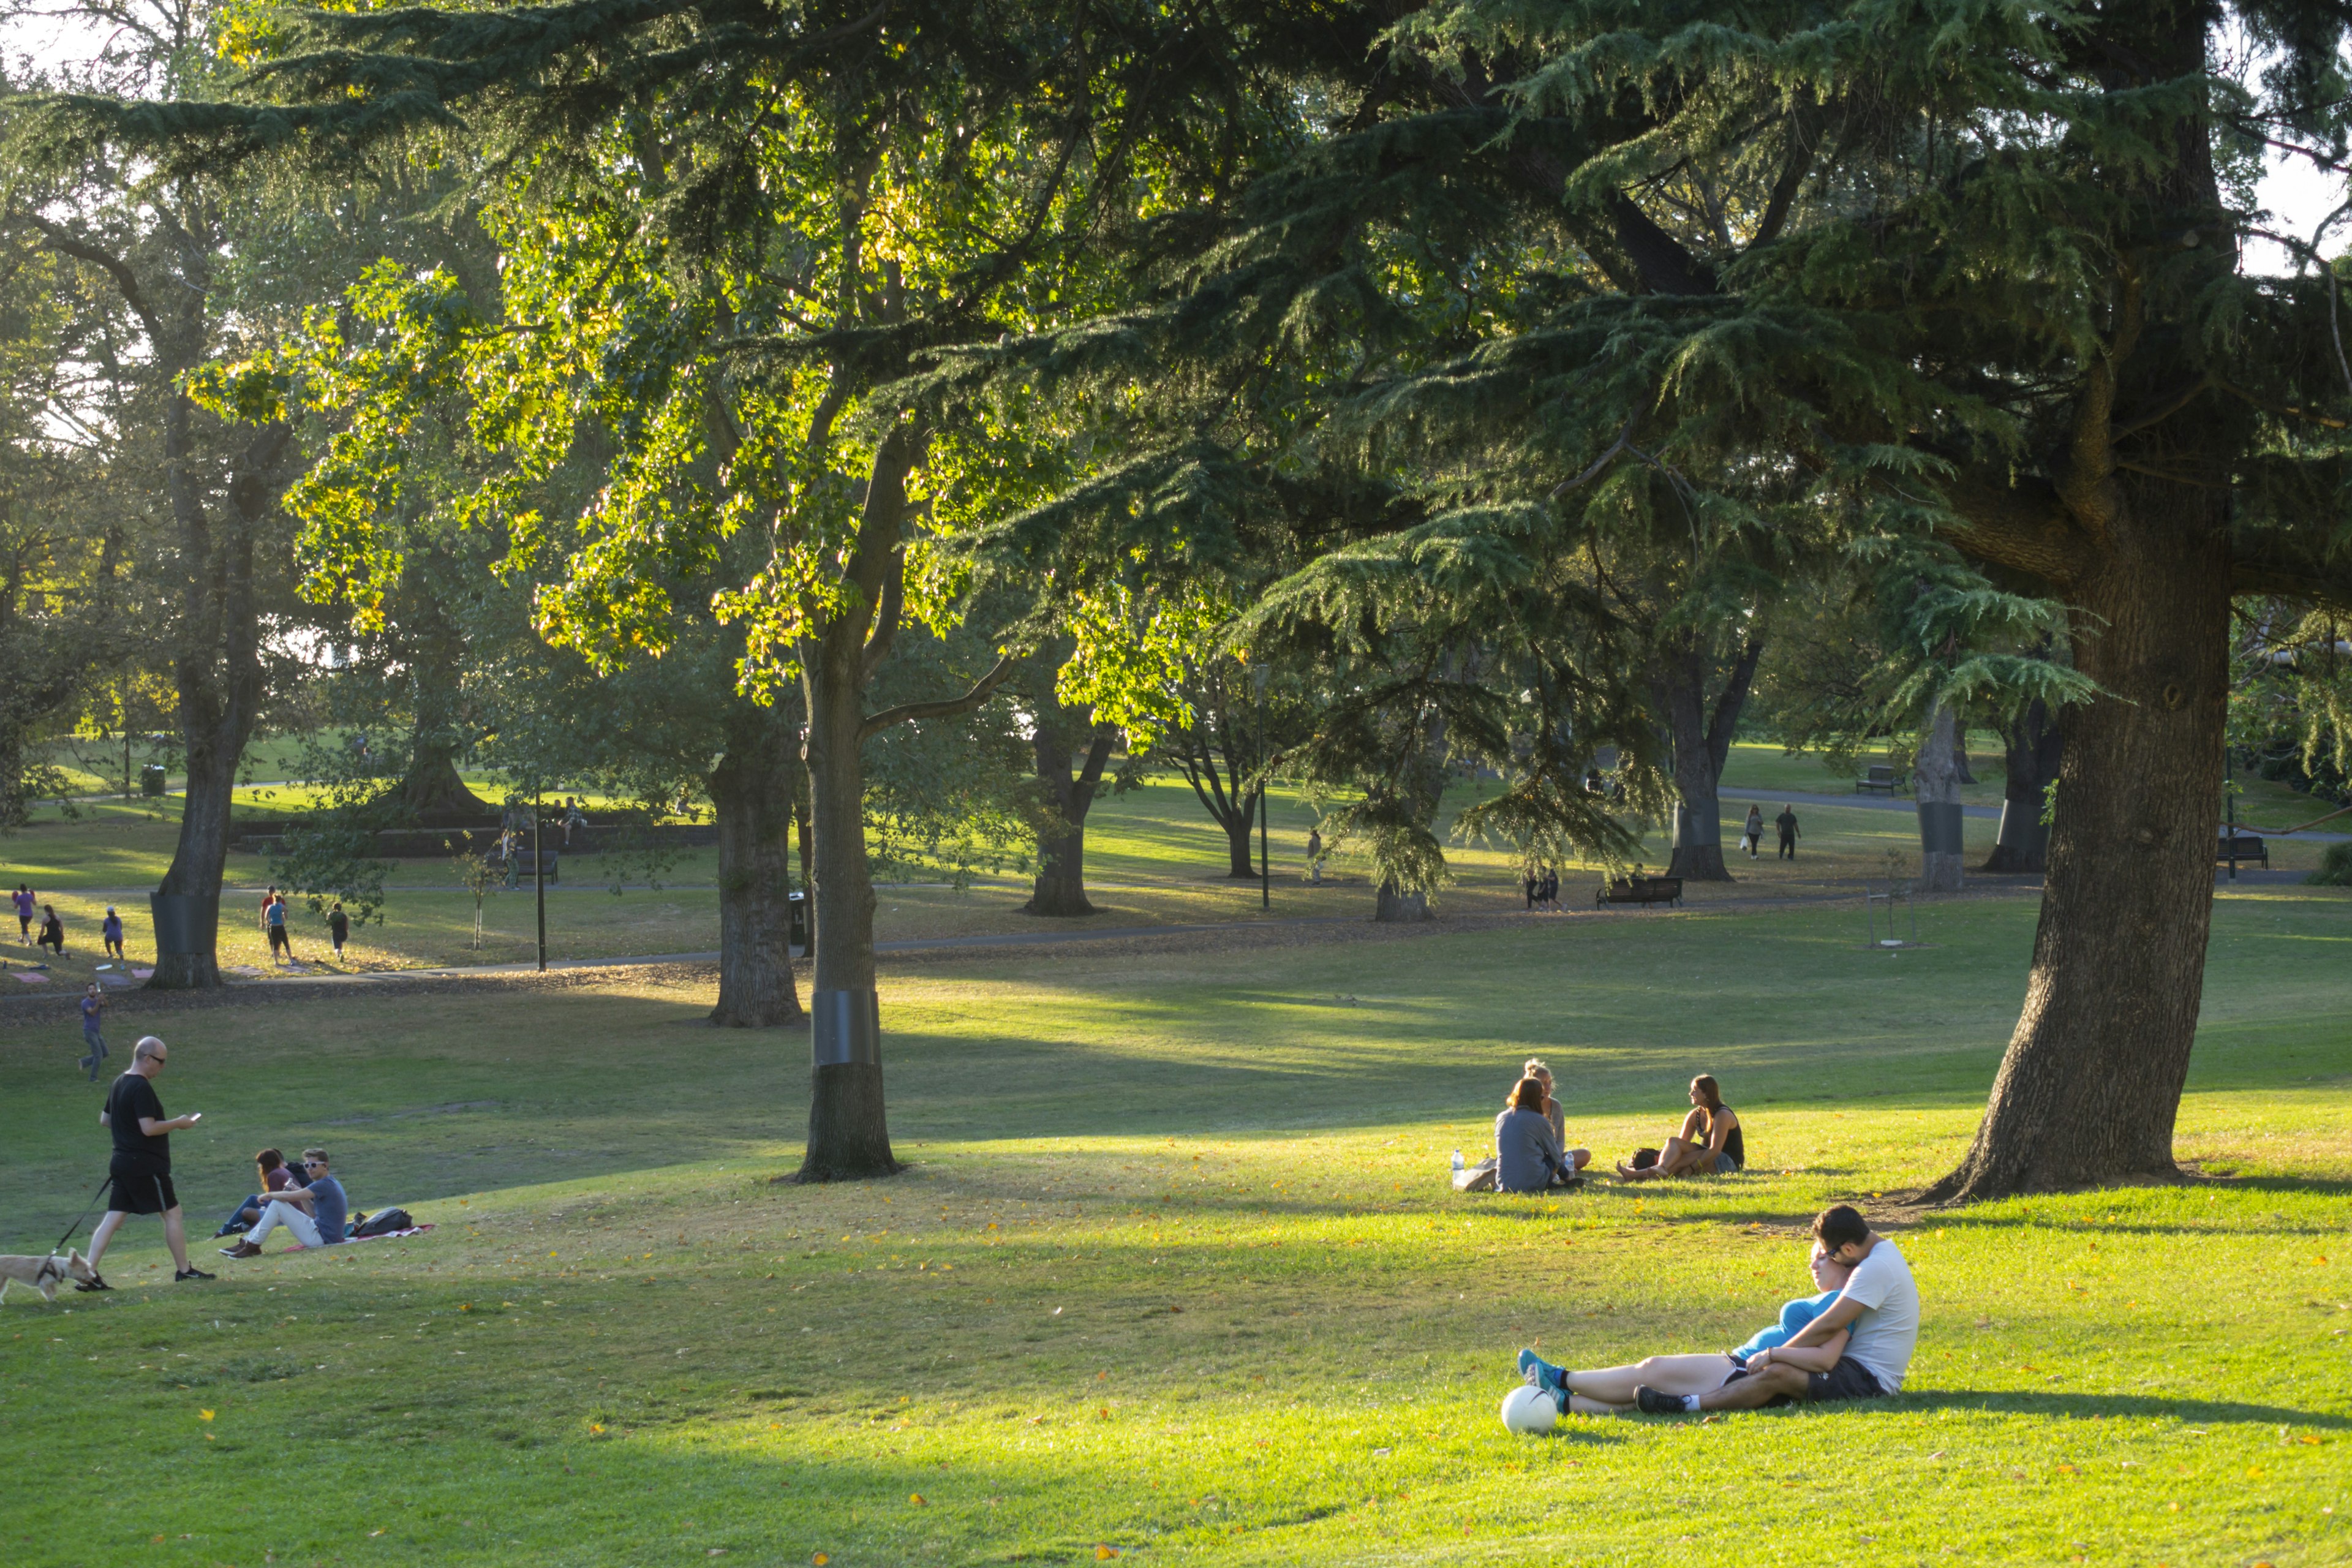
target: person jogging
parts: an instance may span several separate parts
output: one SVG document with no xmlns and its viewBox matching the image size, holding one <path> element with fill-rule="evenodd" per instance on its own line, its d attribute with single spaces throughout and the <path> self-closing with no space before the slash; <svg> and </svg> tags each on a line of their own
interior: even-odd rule
<svg viewBox="0 0 2352 1568">
<path fill-rule="evenodd" d="M 101 929 L 102 940 L 108 954 L 114 960 L 122 961 L 126 959 L 124 949 L 124 928 L 121 918 L 115 907 L 108 906 Z"/>
<path fill-rule="evenodd" d="M 20 924 L 20 945 L 32 945 L 31 928 L 33 916 L 36 907 L 36 895 L 27 885 L 20 883 L 19 887 L 11 896 L 11 901 Z"/>
<path fill-rule="evenodd" d="M 101 1031 L 102 1014 L 105 1005 L 100 985 L 93 981 L 79 1004 L 87 1054 L 79 1064 L 87 1068 L 91 1083 L 98 1081 L 100 1066 L 109 1053 Z"/>
<path fill-rule="evenodd" d="M 163 1220 L 166 1243 L 175 1265 L 175 1281 L 204 1281 L 215 1278 L 190 1265 L 186 1246 L 184 1217 L 171 1174 L 170 1133 L 195 1126 L 201 1112 L 167 1119 L 152 1081 L 169 1063 L 168 1048 L 160 1038 L 149 1035 L 136 1043 L 132 1066 L 115 1080 L 99 1121 L 112 1134 L 109 1208 L 93 1233 L 89 1260 L 95 1279 L 79 1289 L 109 1289 L 97 1268 L 113 1236 L 126 1216 L 160 1213 Z"/>
</svg>

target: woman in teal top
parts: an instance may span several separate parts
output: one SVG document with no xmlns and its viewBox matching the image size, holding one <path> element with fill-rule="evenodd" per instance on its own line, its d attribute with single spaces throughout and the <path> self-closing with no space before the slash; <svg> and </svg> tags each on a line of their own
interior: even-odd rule
<svg viewBox="0 0 2352 1568">
<path fill-rule="evenodd" d="M 1525 1379 L 1559 1398 L 1563 1413 L 1621 1414 L 1634 1410 L 1634 1388 L 1643 1384 L 1668 1394 L 1705 1394 L 1721 1386 L 1738 1372 L 1754 1369 L 1758 1359 L 1779 1359 L 1813 1370 L 1829 1371 L 1843 1352 L 1849 1335 L 1841 1330 L 1818 1345 L 1790 1351 L 1780 1348 L 1836 1300 L 1852 1270 L 1816 1248 L 1808 1265 L 1820 1295 L 1784 1302 L 1777 1321 L 1730 1352 L 1653 1356 L 1635 1363 L 1585 1372 L 1557 1367 L 1524 1349 L 1518 1354 L 1519 1368 Z"/>
</svg>

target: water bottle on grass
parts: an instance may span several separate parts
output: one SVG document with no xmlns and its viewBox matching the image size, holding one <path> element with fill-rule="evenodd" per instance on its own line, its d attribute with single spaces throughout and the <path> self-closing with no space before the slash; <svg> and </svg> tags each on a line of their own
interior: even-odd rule
<svg viewBox="0 0 2352 1568">
<path fill-rule="evenodd" d="M 1457 1173 L 1464 1170 L 1465 1163 L 1461 1151 L 1457 1148 L 1453 1151 L 1452 1157 L 1452 1170 Z"/>
</svg>

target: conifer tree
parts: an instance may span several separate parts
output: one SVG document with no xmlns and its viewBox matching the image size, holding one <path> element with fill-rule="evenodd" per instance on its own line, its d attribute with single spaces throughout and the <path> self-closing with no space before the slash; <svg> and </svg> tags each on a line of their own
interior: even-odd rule
<svg viewBox="0 0 2352 1568">
<path fill-rule="evenodd" d="M 1418 487 L 1447 516 L 1588 521 L 1612 473 L 1673 481 L 1706 537 L 1781 537 L 1811 519 L 1848 531 L 1930 536 L 2063 609 L 2076 668 L 2097 693 L 2063 711 L 2064 762 L 2028 998 L 1969 1156 L 1935 1192 L 1959 1200 L 2170 1172 L 2172 1124 L 2195 1031 L 2209 914 L 2232 595 L 2341 606 L 2352 595 L 2352 565 L 2333 550 L 2352 371 L 2335 349 L 2342 307 L 2334 278 L 2253 278 L 2239 268 L 2258 149 L 2282 142 L 2333 169 L 2347 130 L 2338 11 L 2298 2 L 1990 8 L 1919 0 L 1800 6 L 1466 0 L 1414 12 L 1330 132 L 1246 192 L 1159 316 L 1124 327 L 1158 354 L 1269 355 L 1309 340 L 1327 360 L 1361 344 L 1330 396 L 1376 466 L 1408 447 L 1442 482 Z M 1450 360 L 1392 353 L 1395 322 L 1431 298 L 1412 266 L 1434 248 L 1472 252 L 1513 286 L 1484 294 L 1503 323 Z M 2232 16 L 2268 55 L 2233 54 L 2221 30 Z M 1554 489 L 1581 478 L 1566 517 Z"/>
</svg>

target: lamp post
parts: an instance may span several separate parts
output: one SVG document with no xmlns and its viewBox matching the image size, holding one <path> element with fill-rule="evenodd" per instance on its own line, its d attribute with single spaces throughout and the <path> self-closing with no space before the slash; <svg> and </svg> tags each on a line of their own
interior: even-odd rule
<svg viewBox="0 0 2352 1568">
<path fill-rule="evenodd" d="M 539 972 L 545 973 L 547 966 L 547 949 L 544 892 L 545 889 L 545 870 L 541 833 L 541 805 L 538 790 L 535 786 L 533 807 L 533 843 L 537 910 L 537 965 Z"/>
<path fill-rule="evenodd" d="M 1263 701 L 1268 668 L 1260 663 L 1253 667 L 1254 704 L 1256 712 L 1258 763 L 1260 773 L 1257 789 L 1257 802 L 1260 835 L 1262 909 L 1270 910 L 1270 857 L 1268 846 L 1266 781 L 1264 773 L 1265 751 Z"/>
</svg>

